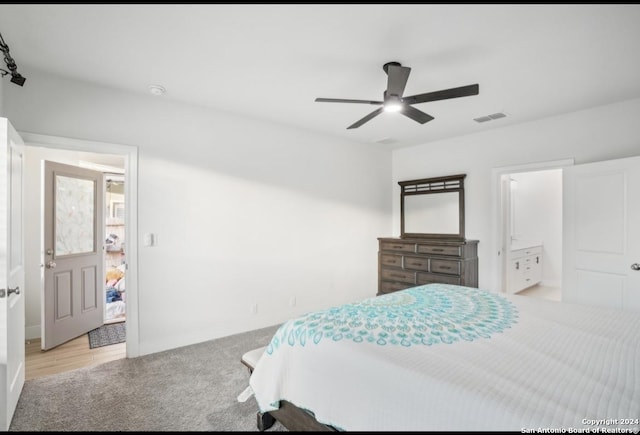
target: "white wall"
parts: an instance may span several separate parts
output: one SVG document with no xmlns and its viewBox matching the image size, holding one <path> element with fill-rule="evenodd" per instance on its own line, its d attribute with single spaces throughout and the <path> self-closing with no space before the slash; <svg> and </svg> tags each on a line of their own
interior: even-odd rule
<svg viewBox="0 0 640 435">
<path fill-rule="evenodd" d="M 1 80 L 0 78 L 0 117 L 6 117 L 6 116 L 4 112 L 4 80 Z"/>
<path fill-rule="evenodd" d="M 392 151 L 393 215 L 392 236 L 398 236 L 400 231 L 399 214 L 399 181 L 463 173 L 467 174 L 465 180 L 466 238 L 479 240 L 479 287 L 491 290 L 496 288 L 494 272 L 497 268 L 497 250 L 494 251 L 494 213 L 492 201 L 496 186 L 492 186 L 492 168 L 521 165 L 534 162 L 545 162 L 574 158 L 576 164 L 640 155 L 640 98 L 627 101 L 473 134 Z"/>
<path fill-rule="evenodd" d="M 552 170 L 536 171 L 511 174 L 511 178 L 517 180 L 517 189 L 514 207 L 517 239 L 521 242 L 543 243 L 543 251 L 542 284 L 557 287 L 561 286 L 562 274 L 562 170 L 557 168 Z"/>
<path fill-rule="evenodd" d="M 297 314 L 375 295 L 377 290 L 377 238 L 389 231 L 391 207 L 390 152 L 282 126 L 146 95 L 125 93 L 56 77 L 42 72 L 29 71 L 29 85 L 19 91 L 5 89 L 5 110 L 18 131 L 139 146 L 138 231 L 141 240 L 146 233 L 157 233 L 157 247 L 144 247 L 139 240 L 139 319 L 140 355 L 280 323 Z M 251 314 L 252 305 L 258 305 L 258 314 Z M 27 234 L 39 229 L 25 228 Z M 296 307 L 289 306 L 295 296 Z"/>
</svg>

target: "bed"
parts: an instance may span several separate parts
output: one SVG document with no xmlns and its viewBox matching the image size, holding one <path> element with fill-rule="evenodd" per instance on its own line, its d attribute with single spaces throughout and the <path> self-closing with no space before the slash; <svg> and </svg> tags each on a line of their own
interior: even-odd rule
<svg viewBox="0 0 640 435">
<path fill-rule="evenodd" d="M 118 321 L 124 320 L 126 316 L 126 305 L 125 301 L 126 297 L 125 288 L 125 265 L 123 264 L 116 267 L 112 267 L 108 269 L 105 275 L 105 293 L 106 297 L 105 314 L 105 322 Z"/>
<path fill-rule="evenodd" d="M 428 284 L 304 315 L 282 324 L 256 363 L 249 379 L 249 390 L 255 397 L 261 415 L 273 416 L 291 430 L 301 429 L 294 424 L 300 418 L 314 421 L 318 428 L 344 431 L 441 431 L 596 432 L 637 433 L 640 426 L 640 316 L 629 312 L 563 303 L 516 295 L 497 294 L 473 288 L 442 284 Z"/>
</svg>

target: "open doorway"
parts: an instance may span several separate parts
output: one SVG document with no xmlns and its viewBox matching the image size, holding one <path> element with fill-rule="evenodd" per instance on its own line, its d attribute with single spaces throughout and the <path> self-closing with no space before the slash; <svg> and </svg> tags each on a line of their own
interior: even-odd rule
<svg viewBox="0 0 640 435">
<path fill-rule="evenodd" d="M 126 231 L 124 216 L 125 193 L 124 184 L 124 174 L 106 173 L 104 181 L 105 187 L 105 304 L 104 324 L 125 322 L 126 318 Z"/>
<path fill-rule="evenodd" d="M 40 340 L 42 324 L 41 319 L 41 271 L 44 266 L 42 260 L 42 247 L 38 237 L 27 237 L 25 251 L 30 269 L 26 271 L 26 327 L 27 353 L 30 346 L 39 354 L 36 364 L 30 364 L 27 356 L 27 372 L 30 368 L 45 369 L 45 356 L 51 356 L 51 362 L 59 367 L 53 373 L 101 363 L 115 358 L 134 357 L 138 355 L 138 334 L 136 321 L 137 317 L 137 260 L 136 227 L 130 224 L 136 222 L 137 206 L 137 149 L 132 146 L 100 143 L 50 136 L 23 133 L 27 155 L 25 170 L 25 203 L 26 212 L 24 224 L 26 234 L 37 234 L 41 231 L 42 219 L 40 212 L 40 194 L 42 187 L 42 177 L 40 164 L 42 160 L 61 160 L 68 164 L 85 167 L 94 165 L 93 169 L 109 174 L 121 181 L 125 194 L 120 202 L 114 198 L 113 216 L 127 224 L 126 229 L 127 244 L 121 243 L 121 251 L 119 255 L 119 266 L 127 271 L 127 322 L 126 343 L 121 343 L 119 352 L 115 352 L 107 346 L 100 349 L 109 351 L 100 356 L 74 356 L 63 349 L 58 356 L 52 355 L 53 351 L 42 352 L 36 342 Z M 106 225 L 101 230 L 101 240 L 106 244 Z M 106 298 L 105 285 L 102 284 L 102 295 Z M 106 254 L 102 264 L 107 264 Z M 100 280 L 106 284 L 106 276 Z M 74 347 L 70 341 L 67 346 Z M 105 210 L 109 204 L 105 202 Z"/>
<path fill-rule="evenodd" d="M 561 301 L 562 261 L 562 169 L 548 169 L 542 170 L 502 174 L 500 183 L 506 190 L 502 196 L 505 200 L 504 232 L 506 240 L 504 276 L 505 292 L 538 297 L 557 301 Z"/>
<path fill-rule="evenodd" d="M 518 166 L 497 168 L 492 169 L 495 189 L 495 203 L 497 263 L 494 272 L 497 291 L 506 293 L 537 297 L 555 301 L 562 301 L 563 215 L 563 168 L 573 165 L 573 160 L 557 161 L 527 164 Z"/>
</svg>

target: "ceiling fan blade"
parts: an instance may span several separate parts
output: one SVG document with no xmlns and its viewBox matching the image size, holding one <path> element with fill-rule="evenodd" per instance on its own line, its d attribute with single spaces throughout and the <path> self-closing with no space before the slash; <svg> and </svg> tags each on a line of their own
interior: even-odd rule
<svg viewBox="0 0 640 435">
<path fill-rule="evenodd" d="M 380 108 L 372 112 L 363 118 L 351 125 L 351 126 L 347 127 L 347 129 L 352 129 L 357 128 L 383 112 L 383 107 Z"/>
<path fill-rule="evenodd" d="M 351 99 L 344 99 L 322 98 L 317 98 L 316 97 L 315 102 L 327 102 L 348 103 L 357 103 L 366 104 L 377 105 L 381 105 L 384 103 L 381 101 L 359 100 Z"/>
<path fill-rule="evenodd" d="M 411 69 L 412 68 L 392 65 L 389 65 L 387 71 L 388 76 L 387 89 L 387 95 L 396 95 L 399 97 L 401 97 L 404 91 Z"/>
<path fill-rule="evenodd" d="M 416 95 L 402 98 L 402 101 L 407 104 L 414 104 L 460 97 L 476 95 L 479 93 L 479 85 L 477 84 L 470 85 L 438 91 Z"/>
<path fill-rule="evenodd" d="M 400 113 L 401 113 L 410 118 L 422 124 L 423 124 L 434 119 L 435 118 L 411 106 L 406 105 Z"/>
</svg>

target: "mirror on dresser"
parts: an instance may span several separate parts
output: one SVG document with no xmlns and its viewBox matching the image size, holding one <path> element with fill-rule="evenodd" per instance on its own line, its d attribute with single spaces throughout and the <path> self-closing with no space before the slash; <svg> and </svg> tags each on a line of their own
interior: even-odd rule
<svg viewBox="0 0 640 435">
<path fill-rule="evenodd" d="M 401 231 L 401 238 L 411 237 L 440 238 L 455 240 L 464 240 L 465 236 L 464 219 L 464 179 L 466 174 L 429 178 L 416 180 L 402 181 L 398 183 L 401 188 L 401 205 L 400 209 Z"/>
<path fill-rule="evenodd" d="M 424 284 L 437 283 L 453 284 L 471 287 L 478 287 L 478 273 L 477 240 L 466 240 L 465 235 L 464 183 L 466 174 L 428 178 L 398 182 L 401 188 L 401 207 L 400 211 L 401 229 L 399 238 L 389 237 L 378 237 L 379 244 L 378 261 L 378 295 L 385 294 Z"/>
</svg>

